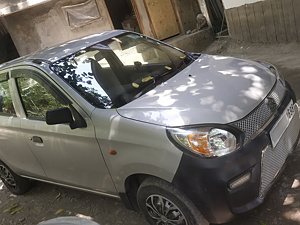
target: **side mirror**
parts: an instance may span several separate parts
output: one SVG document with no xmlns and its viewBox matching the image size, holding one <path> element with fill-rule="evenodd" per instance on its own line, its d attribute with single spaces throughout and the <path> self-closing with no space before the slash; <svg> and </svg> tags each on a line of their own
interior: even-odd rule
<svg viewBox="0 0 300 225">
<path fill-rule="evenodd" d="M 60 108 L 58 109 L 50 110 L 46 112 L 46 123 L 49 125 L 61 124 L 66 123 L 70 123 L 74 122 L 72 115 L 72 114 L 69 108 Z"/>
<path fill-rule="evenodd" d="M 73 119 L 72 113 L 70 109 L 68 108 L 57 108 L 59 109 L 50 110 L 46 112 L 46 123 L 49 125 L 54 125 L 58 124 L 69 123 L 71 129 L 81 128 L 85 128 L 87 127 L 87 123 L 86 122 L 80 115 L 76 110 L 73 111 L 75 119 L 75 122 Z"/>
</svg>

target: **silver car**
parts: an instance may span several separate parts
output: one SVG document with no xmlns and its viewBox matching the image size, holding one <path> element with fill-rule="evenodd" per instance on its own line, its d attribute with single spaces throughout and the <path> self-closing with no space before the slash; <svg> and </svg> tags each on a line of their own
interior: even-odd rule
<svg viewBox="0 0 300 225">
<path fill-rule="evenodd" d="M 150 224 L 165 225 L 169 224 L 194 225 L 210 223 L 224 223 L 230 221 L 234 216 L 250 210 L 260 205 L 298 142 L 299 118 L 295 95 L 290 86 L 279 74 L 275 67 L 267 63 L 242 60 L 234 58 L 184 52 L 161 42 L 136 33 L 124 31 L 107 31 L 82 38 L 15 60 L 0 66 L 0 177 L 9 190 L 16 194 L 24 194 L 31 186 L 33 179 L 122 199 L 128 208 L 142 211 Z"/>
</svg>

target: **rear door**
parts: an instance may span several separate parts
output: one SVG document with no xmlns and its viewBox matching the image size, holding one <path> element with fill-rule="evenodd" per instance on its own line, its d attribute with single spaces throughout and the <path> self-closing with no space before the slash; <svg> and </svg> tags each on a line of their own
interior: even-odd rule
<svg viewBox="0 0 300 225">
<path fill-rule="evenodd" d="M 12 82 L 9 80 L 8 71 L 0 74 L 0 159 L 5 163 L 15 172 L 22 175 L 33 176 L 41 178 L 45 178 L 45 173 L 33 154 L 30 147 L 24 142 L 21 127 L 21 119 L 19 116 L 18 112 L 15 108 L 15 104 L 13 104 L 13 93 L 11 89 Z"/>
<path fill-rule="evenodd" d="M 84 111 L 76 104 L 68 99 L 42 72 L 34 68 L 30 69 L 21 68 L 16 70 L 12 71 L 12 76 L 15 81 L 23 111 L 22 119 L 20 124 L 23 134 L 23 139 L 30 147 L 33 153 L 42 166 L 46 174 L 48 180 L 59 183 L 114 195 L 116 191 L 113 183 L 105 163 L 99 146 L 95 136 L 94 127 L 90 119 Z M 47 125 L 45 121 L 46 111 L 63 107 L 69 107 L 73 112 L 74 117 L 82 117 L 87 123 L 87 127 L 74 129 L 72 130 L 68 124 L 51 125 Z"/>
</svg>

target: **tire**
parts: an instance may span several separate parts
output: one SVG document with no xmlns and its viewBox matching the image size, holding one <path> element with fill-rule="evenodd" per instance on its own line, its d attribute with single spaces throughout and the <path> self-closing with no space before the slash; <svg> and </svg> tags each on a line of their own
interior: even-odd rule
<svg viewBox="0 0 300 225">
<path fill-rule="evenodd" d="M 209 224 L 192 202 L 181 192 L 175 187 L 171 184 L 163 180 L 151 177 L 146 179 L 140 186 L 137 193 L 137 197 L 138 205 L 140 209 L 144 214 L 148 222 L 152 225 L 204 225 Z"/>
<path fill-rule="evenodd" d="M 0 162 L 0 175 L 1 179 L 5 185 L 13 194 L 20 195 L 24 194 L 30 189 L 32 185 L 31 180 L 24 178 L 23 178 L 16 174 L 7 166 L 1 161 Z"/>
</svg>

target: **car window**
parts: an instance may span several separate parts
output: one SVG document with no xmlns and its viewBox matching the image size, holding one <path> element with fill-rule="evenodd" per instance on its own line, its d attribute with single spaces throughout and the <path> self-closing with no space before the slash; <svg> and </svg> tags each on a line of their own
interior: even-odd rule
<svg viewBox="0 0 300 225">
<path fill-rule="evenodd" d="M 103 108 L 118 108 L 128 103 L 144 93 L 152 89 L 161 82 L 169 78 L 187 66 L 192 60 L 188 55 L 176 49 L 164 44 L 137 34 L 127 33 L 111 38 L 88 47 L 55 62 L 50 65 L 50 69 L 54 72 L 76 90 L 84 98 L 90 103 L 96 107 Z"/>
<path fill-rule="evenodd" d="M 59 108 L 68 107 L 67 103 L 61 99 L 59 95 L 55 91 L 49 84 L 41 79 L 37 76 L 35 76 L 35 72 L 31 71 L 19 71 L 19 74 L 16 70 L 13 74 L 18 74 L 16 78 L 18 88 L 21 99 L 26 113 L 28 118 L 45 120 L 47 111 L 50 110 Z"/>
<path fill-rule="evenodd" d="M 9 88 L 8 80 L 6 78 L 6 74 L 1 74 L 0 77 L 0 115 L 3 116 L 16 116 L 15 110 L 13 104 Z"/>
<path fill-rule="evenodd" d="M 159 48 L 158 44 L 150 40 L 149 39 L 147 43 L 142 41 L 138 38 L 133 35 L 122 38 L 123 37 L 118 38 L 113 38 L 107 42 L 107 46 L 112 50 L 125 66 L 132 65 L 136 65 L 138 62 L 141 65 L 157 64 L 158 63 L 166 65 L 172 65 L 172 62 L 169 56 L 163 50 Z"/>
</svg>

